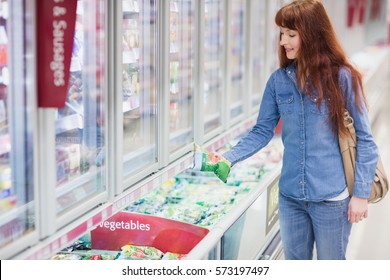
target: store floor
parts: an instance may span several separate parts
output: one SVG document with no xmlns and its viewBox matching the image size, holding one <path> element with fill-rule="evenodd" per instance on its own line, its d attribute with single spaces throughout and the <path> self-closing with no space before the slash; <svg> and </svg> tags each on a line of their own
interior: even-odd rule
<svg viewBox="0 0 390 280">
<path fill-rule="evenodd" d="M 390 192 L 387 197 L 382 201 L 376 204 L 369 204 L 369 217 L 363 221 L 353 226 L 347 253 L 347 259 L 354 260 L 390 260 Z M 381 107 L 372 127 L 373 133 L 377 143 L 384 167 L 389 177 L 390 175 L 390 121 L 390 78 L 384 90 L 381 94 L 380 101 Z"/>
</svg>

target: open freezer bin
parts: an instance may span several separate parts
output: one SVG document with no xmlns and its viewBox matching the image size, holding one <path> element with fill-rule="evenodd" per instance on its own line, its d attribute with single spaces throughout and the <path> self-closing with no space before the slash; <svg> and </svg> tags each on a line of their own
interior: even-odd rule
<svg viewBox="0 0 390 280">
<path fill-rule="evenodd" d="M 208 229 L 190 224 L 150 215 L 123 211 L 114 215 L 101 223 L 87 234 L 83 235 L 75 242 L 69 246 L 63 249 L 50 259 L 61 260 L 67 259 L 76 260 L 151 260 L 168 259 L 178 260 L 183 258 L 209 233 Z"/>
</svg>

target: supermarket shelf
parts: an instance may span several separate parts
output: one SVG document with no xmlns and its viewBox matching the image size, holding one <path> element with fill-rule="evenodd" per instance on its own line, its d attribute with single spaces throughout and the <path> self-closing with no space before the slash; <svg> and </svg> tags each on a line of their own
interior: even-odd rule
<svg viewBox="0 0 390 280">
<path fill-rule="evenodd" d="M 60 133 L 68 131 L 76 128 L 81 129 L 83 128 L 83 119 L 81 115 L 77 114 L 71 114 L 73 115 L 66 116 L 60 119 L 56 120 L 56 134 L 60 134 Z"/>
</svg>

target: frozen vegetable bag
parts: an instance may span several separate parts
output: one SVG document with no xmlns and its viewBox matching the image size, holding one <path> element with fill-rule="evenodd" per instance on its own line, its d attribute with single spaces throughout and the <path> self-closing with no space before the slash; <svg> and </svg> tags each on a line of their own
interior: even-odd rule
<svg viewBox="0 0 390 280">
<path fill-rule="evenodd" d="M 227 182 L 227 178 L 230 172 L 231 167 L 231 163 L 225 158 L 221 155 L 217 153 L 213 152 L 209 152 L 197 144 L 194 144 L 194 164 L 193 169 L 197 171 L 214 172 L 218 178 L 225 183 Z"/>
</svg>

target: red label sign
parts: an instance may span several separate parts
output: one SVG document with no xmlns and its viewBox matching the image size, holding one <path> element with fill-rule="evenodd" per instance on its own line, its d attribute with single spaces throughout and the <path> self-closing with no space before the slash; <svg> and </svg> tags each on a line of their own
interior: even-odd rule
<svg viewBox="0 0 390 280">
<path fill-rule="evenodd" d="M 38 107 L 48 107 L 59 108 L 64 107 L 68 89 L 70 65 L 72 53 L 76 16 L 77 0 L 36 0 L 37 26 L 37 65 L 38 87 Z"/>
<path fill-rule="evenodd" d="M 203 239 L 203 238 L 210 230 L 190 224 L 149 215 L 126 212 L 119 212 L 99 225 L 95 229 L 91 231 L 91 243 L 92 249 L 109 250 L 119 251 L 121 247 L 129 244 L 155 247 L 163 252 L 170 252 L 184 254 L 189 253 L 194 246 Z"/>
</svg>

